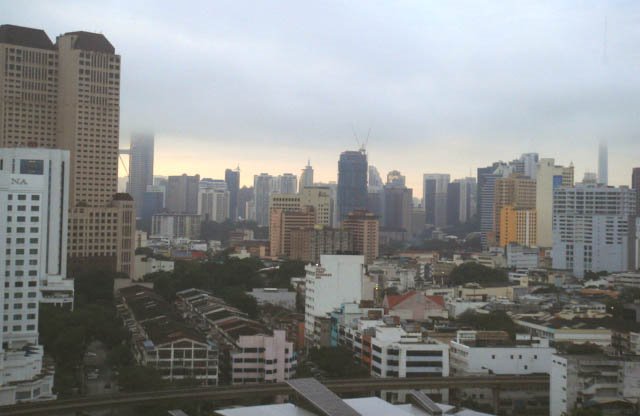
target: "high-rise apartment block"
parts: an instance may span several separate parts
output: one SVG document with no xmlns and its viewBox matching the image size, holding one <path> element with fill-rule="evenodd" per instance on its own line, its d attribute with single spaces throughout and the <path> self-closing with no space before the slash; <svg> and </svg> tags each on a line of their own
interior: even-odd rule
<svg viewBox="0 0 640 416">
<path fill-rule="evenodd" d="M 329 226 L 333 225 L 333 209 L 334 205 L 332 197 L 332 192 L 329 186 L 306 186 L 300 190 L 299 196 L 300 200 L 300 206 L 309 206 L 313 207 L 316 215 L 316 225 Z"/>
<path fill-rule="evenodd" d="M 401 184 L 397 180 L 396 185 L 388 184 L 384 186 L 382 194 L 383 208 L 382 213 L 383 217 L 383 227 L 388 230 L 410 233 L 411 229 L 413 202 L 413 190 Z"/>
<path fill-rule="evenodd" d="M 129 154 L 129 179 L 127 192 L 132 196 L 136 204 L 137 216 L 141 218 L 143 209 L 143 197 L 148 187 L 153 185 L 154 151 L 154 135 L 146 133 L 134 133 L 131 138 L 130 149 L 125 152 Z"/>
<path fill-rule="evenodd" d="M 572 187 L 574 183 L 574 169 L 572 164 L 568 167 L 556 166 L 554 159 L 545 158 L 539 160 L 536 179 L 536 205 L 537 227 L 537 243 L 539 247 L 550 248 L 553 243 L 552 223 L 553 219 L 553 206 L 554 190 L 560 187 Z"/>
<path fill-rule="evenodd" d="M 632 170 L 631 188 L 635 190 L 636 192 L 636 215 L 640 217 L 640 167 L 637 167 Z"/>
<path fill-rule="evenodd" d="M 120 96 L 120 57 L 104 35 L 86 32 L 71 32 L 58 36 L 54 45 L 44 31 L 9 25 L 1 25 L 0 33 L 0 147 L 43 147 L 64 149 L 70 151 L 69 220 L 70 231 L 68 252 L 70 269 L 91 265 L 99 265 L 132 275 L 135 225 L 134 200 L 123 195 L 116 196 L 117 184 Z"/>
<path fill-rule="evenodd" d="M 499 223 L 499 239 L 497 242 L 500 247 L 505 247 L 512 243 L 516 243 L 522 246 L 529 247 L 535 247 L 537 244 L 536 231 L 537 233 L 536 214 L 535 209 L 528 209 L 518 208 L 513 205 L 507 205 L 500 208 Z"/>
<path fill-rule="evenodd" d="M 507 223 L 511 226 L 506 228 L 509 229 L 517 228 L 517 225 L 511 221 L 502 221 L 501 216 L 503 213 L 518 216 L 514 211 L 526 210 L 529 211 L 534 211 L 536 206 L 536 181 L 518 174 L 514 174 L 508 177 L 496 179 L 494 191 L 494 232 L 493 236 L 495 240 L 489 242 L 494 243 L 502 243 L 503 239 L 501 235 L 502 226 Z M 535 226 L 535 221 L 531 222 L 527 221 L 519 225 L 526 225 Z M 524 233 L 527 235 L 535 234 L 534 229 Z M 514 237 L 514 233 L 507 238 L 507 240 Z M 524 218 L 529 218 L 531 215 L 525 215 Z M 503 211 L 507 206 L 511 209 Z M 504 247 L 506 244 L 499 244 Z"/>
<path fill-rule="evenodd" d="M 238 199 L 238 195 L 240 187 L 240 171 L 239 166 L 236 170 L 226 169 L 225 172 L 225 180 L 229 194 L 229 216 L 232 221 L 237 221 L 239 217 Z"/>
<path fill-rule="evenodd" d="M 272 257 L 277 257 L 282 256 L 287 257 L 291 257 L 292 245 L 291 234 L 293 230 L 304 228 L 313 228 L 315 221 L 315 213 L 313 207 L 304 207 L 297 210 L 288 210 L 276 208 L 271 211 L 270 226 L 270 252 Z"/>
<path fill-rule="evenodd" d="M 366 264 L 371 264 L 379 256 L 379 219 L 373 214 L 363 210 L 358 210 L 349 214 L 342 222 L 342 227 L 352 233 L 354 252 L 364 255 Z"/>
<path fill-rule="evenodd" d="M 636 196 L 634 191 L 626 187 L 615 188 L 591 184 L 579 184 L 574 187 L 560 187 L 555 189 L 553 200 L 553 237 L 552 260 L 554 269 L 571 270 L 577 277 L 583 277 L 585 273 L 590 271 L 597 272 L 603 271 L 612 272 L 626 271 L 629 266 L 629 234 L 634 225 L 630 219 L 635 213 Z"/>
<path fill-rule="evenodd" d="M 426 212 L 426 224 L 444 228 L 447 224 L 447 195 L 448 185 L 450 181 L 450 174 L 423 174 L 423 202 Z"/>
<path fill-rule="evenodd" d="M 341 153 L 338 165 L 338 220 L 343 221 L 352 211 L 365 209 L 367 204 L 367 179 L 368 165 L 366 152 L 362 151 L 346 151 Z"/>
<path fill-rule="evenodd" d="M 42 346 L 38 345 L 38 319 L 39 303 L 61 303 L 64 299 L 73 302 L 73 280 L 66 280 L 67 262 L 69 171 L 70 158 L 68 151 L 43 149 L 1 148 L 0 153 L 0 228 L 3 232 L 0 244 L 0 308 L 3 313 L 3 322 L 0 334 L 0 406 L 23 401 L 53 399 L 53 374 L 49 371 L 44 371 Z"/>
<path fill-rule="evenodd" d="M 165 208 L 168 212 L 178 214 L 198 214 L 198 197 L 200 186 L 200 175 L 190 176 L 184 174 L 179 176 L 169 176 L 168 179 Z"/>
<path fill-rule="evenodd" d="M 340 254 L 351 254 L 354 252 L 352 234 L 347 230 L 319 226 L 311 227 L 295 229 L 291 231 L 291 259 L 314 263 L 317 264 L 320 260 L 321 255 Z"/>
<path fill-rule="evenodd" d="M 230 206 L 230 193 L 227 189 L 227 183 L 222 180 L 216 180 L 206 178 L 200 181 L 198 196 L 198 214 L 202 216 L 202 221 L 213 221 L 221 223 L 229 218 Z"/>
<path fill-rule="evenodd" d="M 447 192 L 447 222 L 451 225 L 468 222 L 472 217 L 476 215 L 476 202 L 477 184 L 475 178 L 466 177 L 468 178 L 456 179 L 449 186 Z"/>
<path fill-rule="evenodd" d="M 294 194 L 297 193 L 297 177 L 290 173 L 285 173 L 271 179 L 270 193 Z"/>
</svg>

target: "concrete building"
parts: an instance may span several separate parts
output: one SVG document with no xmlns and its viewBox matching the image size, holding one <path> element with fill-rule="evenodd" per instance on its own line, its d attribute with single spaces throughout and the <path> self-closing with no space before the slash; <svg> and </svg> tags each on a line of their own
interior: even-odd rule
<svg viewBox="0 0 640 416">
<path fill-rule="evenodd" d="M 240 179 L 240 171 L 239 167 L 234 170 L 230 169 L 225 169 L 225 180 L 229 194 L 229 218 L 233 221 L 237 221 L 239 216 L 238 207 L 238 198 Z"/>
<path fill-rule="evenodd" d="M 131 138 L 130 149 L 125 152 L 129 155 L 129 179 L 127 191 L 133 198 L 136 204 L 137 217 L 141 217 L 143 210 L 143 196 L 149 186 L 153 186 L 154 148 L 154 138 L 153 134 L 147 133 L 134 133 Z"/>
<path fill-rule="evenodd" d="M 372 358 L 371 374 L 376 377 L 392 377 L 399 378 L 418 377 L 449 376 L 449 346 L 432 340 L 425 340 L 421 333 L 409 333 L 399 327 L 392 327 L 376 326 L 375 331 L 375 336 L 371 338 Z"/>
<path fill-rule="evenodd" d="M 272 193 L 289 194 L 296 194 L 298 185 L 297 176 L 290 173 L 285 173 L 272 179 L 271 191 Z"/>
<path fill-rule="evenodd" d="M 259 226 L 268 226 L 269 224 L 270 196 L 272 192 L 272 187 L 273 177 L 266 173 L 262 173 L 259 175 L 254 175 L 254 196 L 253 200 L 255 208 L 255 220 Z"/>
<path fill-rule="evenodd" d="M 616 272 L 627 271 L 629 264 L 629 233 L 634 224 L 630 224 L 630 218 L 635 212 L 636 195 L 634 191 L 626 187 L 615 188 L 588 184 L 579 184 L 571 188 L 556 188 L 554 193 L 553 214 L 553 245 L 552 254 L 553 268 L 572 271 L 577 277 L 583 277 L 585 272 L 592 271 L 597 272 L 601 271 Z"/>
<path fill-rule="evenodd" d="M 555 348 L 549 347 L 549 340 L 536 340 L 528 335 L 524 336 L 518 335 L 516 341 L 502 342 L 498 343 L 490 341 L 478 342 L 479 331 L 458 331 L 455 339 L 450 342 L 450 362 L 452 374 L 457 376 L 468 375 L 484 375 L 488 374 L 503 375 L 549 374 L 551 370 L 551 356 L 556 352 Z"/>
<path fill-rule="evenodd" d="M 367 188 L 369 193 L 376 193 L 381 191 L 383 187 L 384 183 L 380 174 L 378 170 L 375 166 L 372 165 L 368 167 L 367 171 L 368 175 L 368 181 Z"/>
<path fill-rule="evenodd" d="M 353 240 L 353 245 L 354 251 L 364 255 L 367 264 L 371 263 L 379 256 L 379 222 L 376 216 L 366 211 L 356 211 L 349 214 L 342 222 L 343 228 L 347 230 L 351 233 Z"/>
<path fill-rule="evenodd" d="M 305 299 L 305 337 L 310 346 L 315 344 L 314 331 L 316 320 L 323 318 L 334 309 L 345 303 L 359 303 L 361 299 L 365 298 L 365 257 L 360 255 L 321 255 L 320 264 L 306 266 Z"/>
<path fill-rule="evenodd" d="M 491 166 L 484 168 L 478 168 L 478 199 L 477 206 L 480 223 L 480 229 L 482 236 L 483 248 L 487 248 L 491 243 L 495 242 L 495 205 L 494 200 L 496 179 L 508 177 L 512 171 L 510 167 L 502 162 L 496 162 Z"/>
<path fill-rule="evenodd" d="M 221 223 L 230 217 L 230 192 L 228 191 L 226 181 L 209 179 L 204 179 L 200 181 L 198 195 L 198 210 L 197 214 L 201 216 L 203 221 L 213 221 Z"/>
<path fill-rule="evenodd" d="M 247 295 L 254 297 L 259 305 L 270 304 L 283 307 L 294 311 L 296 307 L 296 291 L 290 291 L 285 288 L 253 288 L 251 292 L 247 292 Z"/>
<path fill-rule="evenodd" d="M 150 186 L 143 194 L 142 199 L 142 208 L 137 227 L 139 229 L 149 232 L 151 228 L 151 217 L 156 214 L 163 212 L 164 208 L 164 192 L 159 189 L 159 187 Z"/>
<path fill-rule="evenodd" d="M 539 247 L 547 248 L 551 248 L 553 244 L 553 212 L 554 190 L 560 187 L 572 187 L 574 184 L 574 170 L 572 164 L 567 168 L 560 166 L 556 166 L 554 159 L 540 159 L 537 169 L 536 188 L 537 243 Z"/>
<path fill-rule="evenodd" d="M 189 176 L 184 174 L 180 176 L 169 176 L 168 179 L 165 208 L 169 213 L 182 214 L 198 214 L 198 195 L 200 187 L 200 175 Z"/>
<path fill-rule="evenodd" d="M 53 370 L 43 366 L 43 348 L 38 343 L 38 317 L 39 303 L 48 303 L 72 305 L 74 288 L 72 280 L 67 280 L 68 195 L 69 191 L 69 152 L 58 150 L 15 148 L 2 148 L 0 152 L 0 228 L 4 231 L 0 242 L 0 310 L 4 310 L 2 331 L 0 335 L 0 405 L 8 405 L 23 401 L 55 399 L 53 392 Z"/>
<path fill-rule="evenodd" d="M 306 166 L 302 170 L 300 177 L 299 187 L 298 188 L 299 192 L 302 192 L 306 187 L 310 187 L 314 185 L 314 172 L 313 168 L 310 164 L 310 159 Z"/>
<path fill-rule="evenodd" d="M 534 269 L 539 267 L 539 262 L 540 252 L 538 248 L 525 246 L 514 243 L 510 243 L 506 245 L 507 268 L 524 269 Z"/>
<path fill-rule="evenodd" d="M 531 240 L 531 236 L 536 234 L 530 227 L 535 225 L 536 189 L 536 181 L 517 174 L 514 174 L 508 177 L 497 178 L 495 183 L 494 194 L 494 236 L 495 240 L 491 243 L 496 243 L 503 247 L 512 239 L 516 237 L 517 225 L 516 221 L 518 216 L 517 212 L 521 210 L 528 210 L 529 212 L 524 215 L 519 215 L 523 219 L 528 219 L 532 217 L 533 221 L 521 222 L 520 226 L 529 226 L 522 234 Z M 504 225 L 508 225 L 505 230 L 513 233 L 505 238 L 501 237 L 501 231 Z M 504 214 L 512 217 L 502 220 L 503 208 L 510 207 L 511 209 L 505 210 Z"/>
<path fill-rule="evenodd" d="M 411 226 L 413 203 L 413 190 L 404 186 L 396 185 L 393 183 L 400 183 L 396 178 L 395 182 L 385 185 L 383 189 L 383 208 L 382 225 L 386 230 L 401 231 L 408 233 L 412 230 Z"/>
<path fill-rule="evenodd" d="M 607 145 L 605 141 L 601 141 L 599 145 L 598 160 L 598 184 L 608 186 L 608 152 Z"/>
<path fill-rule="evenodd" d="M 347 230 L 317 226 L 313 227 L 295 229 L 291 230 L 291 251 L 290 258 L 296 260 L 301 260 L 306 262 L 319 263 L 321 255 L 336 254 L 350 254 L 354 252 L 353 239 L 351 233 Z"/>
<path fill-rule="evenodd" d="M 301 189 L 299 195 L 301 207 L 306 206 L 312 206 L 316 215 L 316 225 L 329 226 L 333 226 L 333 210 L 334 202 L 332 198 L 332 193 L 330 188 L 326 186 L 312 186 L 308 185 Z"/>
<path fill-rule="evenodd" d="M 635 190 L 636 192 L 636 216 L 640 216 L 640 167 L 635 167 L 637 168 L 633 168 L 632 172 L 631 185 L 631 189 Z"/>
<path fill-rule="evenodd" d="M 120 57 L 104 35 L 86 32 L 71 32 L 58 36 L 54 45 L 43 30 L 3 24 L 0 28 L 0 122 L 0 147 L 39 147 L 64 149 L 70 152 L 69 218 L 70 234 L 68 251 L 70 270 L 96 264 L 128 274 L 132 274 L 133 250 L 128 232 L 120 232 L 131 225 L 117 222 L 132 215 L 135 227 L 134 203 L 121 203 L 122 198 L 116 200 L 117 186 L 119 124 Z M 116 243 L 103 238 L 104 234 L 123 238 Z M 111 222 L 101 223 L 107 217 Z M 82 231 L 77 228 L 82 222 Z"/>
<path fill-rule="evenodd" d="M 569 414 L 576 409 L 591 407 L 602 412 L 601 414 L 633 414 L 633 410 L 637 408 L 640 391 L 640 360 L 636 357 L 617 358 L 600 355 L 565 355 L 557 354 L 552 356 L 552 362 L 550 378 L 550 416 L 561 416 Z M 625 410 L 629 413 L 623 413 L 620 409 Z M 606 412 L 609 408 L 613 413 Z"/>
<path fill-rule="evenodd" d="M 254 187 L 249 187 L 243 186 L 238 192 L 238 218 L 246 220 L 249 219 L 255 219 L 255 210 L 253 210 L 253 216 L 252 213 L 251 206 L 255 206 L 253 198 L 254 198 Z"/>
<path fill-rule="evenodd" d="M 350 213 L 356 210 L 361 210 L 366 208 L 367 198 L 367 175 L 368 169 L 367 160 L 367 156 L 364 150 L 359 151 L 346 151 L 341 153 L 338 165 L 338 221 L 344 221 Z"/>
<path fill-rule="evenodd" d="M 298 229 L 311 228 L 314 226 L 316 217 L 313 207 L 304 207 L 297 210 L 285 210 L 280 208 L 276 208 L 271 211 L 270 234 L 270 253 L 272 257 L 285 257 L 290 258 L 292 253 L 292 242 L 291 235 L 292 231 Z"/>
<path fill-rule="evenodd" d="M 155 237 L 165 237 L 171 239 L 181 238 L 192 239 L 197 239 L 200 237 L 201 225 L 202 219 L 200 215 L 194 214 L 173 214 L 165 213 L 152 216 L 152 228 L 151 235 Z"/>
<path fill-rule="evenodd" d="M 499 221 L 498 243 L 500 247 L 506 247 L 508 244 L 513 243 L 529 247 L 533 247 L 537 245 L 537 230 L 536 213 L 535 209 L 519 209 L 512 205 L 507 205 L 500 208 Z"/>
<path fill-rule="evenodd" d="M 423 174 L 423 205 L 426 211 L 426 224 L 444 228 L 447 224 L 447 195 L 448 185 L 450 181 L 450 174 Z"/>
<path fill-rule="evenodd" d="M 148 274 L 162 271 L 166 272 L 170 272 L 174 270 L 175 261 L 171 260 L 164 260 L 158 259 L 144 255 L 135 255 L 135 274 L 131 279 L 137 281 L 143 280 L 144 276 Z"/>
<path fill-rule="evenodd" d="M 286 332 L 281 330 L 274 330 L 272 336 L 262 335 L 240 336 L 237 342 L 238 349 L 231 353 L 232 379 L 232 384 L 265 383 L 283 382 L 295 376 L 297 364 L 297 358 L 292 342 L 286 342 Z"/>
</svg>

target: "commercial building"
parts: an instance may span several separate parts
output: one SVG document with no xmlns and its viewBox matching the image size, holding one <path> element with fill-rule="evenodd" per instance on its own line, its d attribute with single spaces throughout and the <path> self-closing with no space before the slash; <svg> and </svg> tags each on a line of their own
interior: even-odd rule
<svg viewBox="0 0 640 416">
<path fill-rule="evenodd" d="M 314 185 L 314 172 L 313 168 L 310 164 L 310 159 L 306 166 L 302 170 L 300 177 L 299 188 L 299 192 L 302 192 L 306 187 L 310 187 Z"/>
<path fill-rule="evenodd" d="M 338 229 L 319 226 L 291 230 L 291 251 L 290 258 L 307 262 L 319 263 L 321 255 L 330 254 L 350 254 L 354 252 L 352 235 L 349 231 L 342 229 Z"/>
<path fill-rule="evenodd" d="M 290 173 L 285 173 L 276 177 L 272 177 L 271 184 L 271 189 L 270 189 L 272 193 L 287 194 L 297 194 L 297 176 Z"/>
<path fill-rule="evenodd" d="M 354 211 L 345 218 L 342 223 L 343 228 L 351 233 L 353 241 L 353 248 L 355 252 L 364 255 L 367 264 L 371 263 L 379 256 L 379 222 L 377 217 L 373 214 L 366 211 Z"/>
<path fill-rule="evenodd" d="M 259 226 L 269 226 L 270 195 L 273 193 L 272 188 L 273 177 L 266 173 L 262 173 L 259 175 L 254 175 L 254 188 L 253 186 L 254 196 L 253 201 L 255 205 L 255 220 Z"/>
<path fill-rule="evenodd" d="M 179 176 L 169 176 L 167 186 L 165 208 L 169 213 L 182 214 L 198 214 L 198 197 L 200 186 L 200 175 L 189 176 L 184 174 Z"/>
<path fill-rule="evenodd" d="M 315 221 L 315 210 L 311 207 L 304 207 L 294 211 L 277 208 L 271 211 L 270 234 L 270 252 L 272 257 L 291 257 L 292 253 L 292 243 L 291 234 L 293 230 L 304 228 L 313 228 Z"/>
<path fill-rule="evenodd" d="M 358 151 L 346 151 L 341 153 L 338 165 L 338 221 L 344 221 L 352 211 L 365 209 L 367 204 L 367 176 L 368 168 L 367 156 L 364 150 Z"/>
<path fill-rule="evenodd" d="M 174 214 L 165 213 L 152 216 L 152 224 L 151 235 L 155 237 L 165 237 L 171 239 L 181 238 L 194 239 L 198 239 L 200 236 L 202 217 L 196 214 Z"/>
<path fill-rule="evenodd" d="M 571 413 L 576 409 L 591 407 L 602 414 L 632 414 L 637 411 L 638 399 L 640 395 L 640 360 L 636 357 L 630 356 L 622 358 L 618 357 L 609 357 L 602 355 L 570 355 L 558 354 L 552 356 L 552 362 L 550 378 L 550 416 L 560 416 Z"/>
<path fill-rule="evenodd" d="M 449 345 L 423 338 L 422 333 L 407 332 L 399 327 L 376 326 L 375 335 L 371 339 L 372 356 L 371 375 L 378 377 L 391 377 L 400 378 L 441 376 L 446 378 L 449 374 Z"/>
<path fill-rule="evenodd" d="M 332 226 L 333 222 L 333 215 L 334 203 L 330 187 L 326 186 L 306 186 L 300 190 L 299 197 L 301 207 L 306 206 L 312 206 L 316 215 L 315 225 Z"/>
<path fill-rule="evenodd" d="M 201 215 L 203 221 L 213 221 L 221 223 L 229 218 L 230 206 L 230 192 L 228 191 L 226 182 L 222 180 L 204 179 L 200 181 L 198 195 L 198 214 Z"/>
<path fill-rule="evenodd" d="M 634 224 L 630 224 L 630 217 L 635 214 L 636 193 L 627 187 L 614 188 L 590 184 L 579 184 L 571 188 L 559 187 L 554 191 L 553 214 L 553 245 L 552 254 L 553 268 L 572 271 L 577 277 L 583 277 L 586 272 L 591 271 L 597 272 L 601 271 L 616 272 L 627 271 L 629 264 L 629 233 Z"/>
<path fill-rule="evenodd" d="M 482 236 L 483 247 L 486 248 L 495 242 L 495 205 L 494 201 L 495 191 L 495 187 L 497 179 L 507 177 L 511 174 L 512 168 L 502 162 L 496 162 L 491 166 L 484 168 L 478 168 L 478 201 L 477 206 L 480 223 L 480 229 Z"/>
<path fill-rule="evenodd" d="M 316 320 L 323 318 L 334 309 L 345 303 L 359 303 L 361 299 L 366 298 L 365 287 L 365 260 L 363 255 L 321 255 L 320 264 L 306 266 L 305 303 L 305 338 L 312 346 L 315 342 L 314 331 Z"/>
<path fill-rule="evenodd" d="M 539 247 L 547 248 L 551 248 L 553 244 L 553 214 L 554 190 L 561 187 L 572 187 L 574 184 L 574 169 L 572 164 L 568 167 L 556 166 L 554 159 L 540 159 L 537 167 L 536 188 L 537 243 Z"/>
<path fill-rule="evenodd" d="M 397 177 L 386 184 L 383 189 L 383 211 L 382 224 L 385 229 L 397 231 L 403 231 L 408 234 L 411 230 L 411 226 L 413 203 L 413 190 L 403 185 L 404 181 L 397 178 Z M 395 171 L 398 176 L 399 172 Z"/>
<path fill-rule="evenodd" d="M 171 260 L 166 260 L 158 259 L 144 255 L 135 255 L 135 274 L 131 279 L 137 281 L 143 280 L 144 276 L 151 273 L 161 272 L 162 271 L 166 272 L 170 272 L 174 270 L 175 261 Z"/>
<path fill-rule="evenodd" d="M 286 342 L 286 332 L 281 330 L 274 330 L 272 336 L 264 335 L 240 336 L 237 342 L 238 350 L 231 352 L 232 384 L 265 383 L 283 382 L 295 376 L 297 361 L 296 353 L 292 342 Z"/>
<path fill-rule="evenodd" d="M 151 186 L 143 193 L 142 200 L 142 208 L 138 222 L 138 229 L 148 232 L 151 230 L 151 217 L 156 214 L 161 213 L 164 209 L 164 192 L 157 187 Z"/>
<path fill-rule="evenodd" d="M 237 221 L 239 217 L 238 204 L 238 198 L 240 179 L 240 171 L 239 166 L 236 170 L 228 169 L 225 170 L 225 180 L 229 194 L 229 217 L 233 221 Z"/>
<path fill-rule="evenodd" d="M 514 243 L 510 243 L 506 246 L 507 268 L 523 269 L 525 270 L 539 267 L 540 250 L 535 247 L 528 247 Z"/>
<path fill-rule="evenodd" d="M 131 138 L 130 148 L 126 152 L 129 156 L 129 178 L 127 191 L 133 198 L 136 204 L 137 217 L 141 217 L 143 212 L 143 196 L 149 186 L 153 186 L 154 148 L 154 138 L 153 134 L 147 133 L 134 133 Z"/>
<path fill-rule="evenodd" d="M 53 370 L 44 366 L 44 354 L 42 346 L 38 345 L 38 325 L 39 303 L 73 304 L 73 280 L 66 280 L 67 266 L 68 206 L 69 180 L 69 152 L 58 150 L 15 148 L 2 148 L 0 152 L 0 229 L 4 230 L 0 243 L 0 308 L 3 312 L 3 323 L 0 335 L 0 406 L 24 401 L 53 399 Z"/>
<path fill-rule="evenodd" d="M 444 228 L 447 224 L 447 197 L 448 185 L 450 181 L 450 174 L 423 174 L 423 205 L 426 211 L 426 224 Z"/>
<path fill-rule="evenodd" d="M 58 36 L 55 45 L 42 30 L 2 24 L 0 30 L 0 147 L 39 147 L 64 149 L 70 152 L 69 218 L 70 234 L 68 250 L 70 271 L 88 265 L 99 265 L 131 275 L 133 265 L 133 245 L 129 243 L 135 230 L 134 202 L 122 203 L 123 198 L 116 198 L 118 161 L 120 74 L 120 57 L 104 35 L 86 32 L 71 32 Z M 129 216 L 133 217 L 133 226 L 129 224 Z M 107 239 L 105 235 L 118 236 Z"/>
<path fill-rule="evenodd" d="M 497 178 L 495 182 L 494 195 L 494 241 L 491 243 L 496 243 L 503 247 L 509 242 L 514 241 L 518 227 L 525 228 L 521 234 L 531 240 L 535 233 L 531 227 L 535 226 L 536 188 L 536 181 L 516 174 L 507 177 Z M 511 234 L 503 237 L 501 234 L 503 227 Z M 527 210 L 527 214 L 518 215 L 518 211 Z M 517 217 L 520 217 L 523 221 L 517 224 Z M 501 214 L 505 214 L 507 218 L 503 219 Z M 510 208 L 508 209 L 503 212 L 503 208 Z M 526 220 L 531 218 L 531 222 Z"/>
</svg>

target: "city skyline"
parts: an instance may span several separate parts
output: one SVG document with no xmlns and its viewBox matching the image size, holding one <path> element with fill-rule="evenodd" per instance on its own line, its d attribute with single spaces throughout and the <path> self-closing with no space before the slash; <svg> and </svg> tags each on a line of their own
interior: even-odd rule
<svg viewBox="0 0 640 416">
<path fill-rule="evenodd" d="M 638 151 L 629 146 L 638 138 L 634 111 L 640 101 L 640 83 L 633 73 L 639 58 L 631 49 L 640 36 L 632 24 L 640 13 L 638 5 L 605 3 L 589 8 L 574 8 L 567 5 L 504 6 L 470 4 L 466 7 L 411 3 L 396 7 L 381 5 L 363 7 L 328 5 L 302 9 L 294 3 L 226 6 L 222 15 L 216 5 L 202 4 L 197 18 L 178 6 L 146 7 L 140 2 L 125 10 L 114 3 L 90 3 L 81 9 L 39 2 L 3 11 L 7 22 L 45 29 L 51 38 L 72 28 L 107 33 L 123 55 L 120 147 L 127 145 L 132 131 L 152 130 L 156 137 L 156 172 L 161 175 L 194 174 L 221 178 L 225 169 L 241 165 L 241 185 L 249 185 L 254 173 L 299 173 L 309 157 L 320 183 L 337 179 L 337 158 L 341 151 L 358 149 L 353 130 L 363 142 L 371 128 L 368 146 L 369 162 L 383 173 L 399 168 L 419 197 L 421 176 L 424 172 L 447 172 L 454 178 L 466 177 L 478 167 L 533 151 L 564 165 L 574 162 L 578 180 L 585 171 L 597 171 L 597 143 L 606 139 L 610 152 L 609 177 L 611 185 L 628 185 Z M 346 30 L 324 30 L 333 19 L 350 29 Z M 179 36 L 164 28 L 176 26 Z M 312 44 L 313 54 L 304 49 Z M 573 146 L 569 156 L 565 146 Z"/>
</svg>

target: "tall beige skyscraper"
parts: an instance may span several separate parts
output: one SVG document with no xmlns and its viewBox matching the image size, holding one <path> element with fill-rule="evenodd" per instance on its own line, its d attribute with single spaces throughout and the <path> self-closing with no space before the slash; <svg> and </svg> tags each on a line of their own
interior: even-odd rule
<svg viewBox="0 0 640 416">
<path fill-rule="evenodd" d="M 43 147 L 64 149 L 70 151 L 69 238 L 68 248 L 70 275 L 82 264 L 100 265 L 132 275 L 135 226 L 135 208 L 132 198 L 126 194 L 117 194 L 117 184 L 120 96 L 120 57 L 113 46 L 104 35 L 86 32 L 71 32 L 58 36 L 55 45 L 42 30 L 3 24 L 0 28 L 0 147 Z"/>
<path fill-rule="evenodd" d="M 574 169 L 572 164 L 568 167 L 556 166 L 554 159 L 546 158 L 539 160 L 537 167 L 536 184 L 537 245 L 540 247 L 550 248 L 553 244 L 552 222 L 553 220 L 553 201 L 554 189 L 561 187 L 572 187 L 574 184 Z"/>
</svg>

